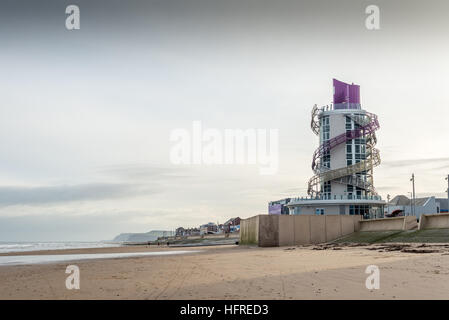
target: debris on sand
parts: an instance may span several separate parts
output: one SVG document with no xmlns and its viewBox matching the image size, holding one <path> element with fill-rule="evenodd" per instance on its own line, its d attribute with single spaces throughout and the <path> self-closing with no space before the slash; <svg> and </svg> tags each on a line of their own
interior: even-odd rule
<svg viewBox="0 0 449 320">
<path fill-rule="evenodd" d="M 409 248 L 405 248 L 401 250 L 401 252 L 410 253 L 437 253 L 441 252 L 440 250 L 436 249 L 427 249 Z"/>
<path fill-rule="evenodd" d="M 381 244 L 383 245 L 378 245 L 374 246 L 366 247 L 367 250 L 376 250 L 380 252 L 381 252 L 400 251 L 405 248 L 411 246 L 408 244 Z"/>
<path fill-rule="evenodd" d="M 411 246 L 408 244 L 396 244 L 394 245 L 388 245 L 383 247 L 382 249 L 386 251 L 401 251 Z"/>
<path fill-rule="evenodd" d="M 330 250 L 328 249 L 337 250 L 342 250 L 343 248 L 348 246 L 347 244 L 335 243 L 327 243 L 323 244 L 319 244 L 312 247 L 312 250 Z"/>
<path fill-rule="evenodd" d="M 449 250 L 449 245 L 447 244 L 433 245 L 435 244 L 425 244 L 421 243 L 417 244 L 403 243 L 382 243 L 376 244 L 354 243 L 325 243 L 321 244 L 310 245 L 312 250 L 343 250 L 344 248 L 355 247 L 363 247 L 367 250 L 382 252 L 394 252 L 392 251 L 407 253 L 441 253 L 444 255 L 449 255 L 448 248 Z M 287 248 L 283 250 L 291 250 L 295 248 Z"/>
<path fill-rule="evenodd" d="M 365 243 L 350 243 L 345 246 L 351 247 L 355 247 L 366 246 L 369 244 Z"/>
</svg>

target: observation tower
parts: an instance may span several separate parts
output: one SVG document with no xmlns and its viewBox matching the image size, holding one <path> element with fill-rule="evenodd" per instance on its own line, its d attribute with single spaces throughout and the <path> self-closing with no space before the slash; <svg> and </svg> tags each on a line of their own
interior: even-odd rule
<svg viewBox="0 0 449 320">
<path fill-rule="evenodd" d="M 312 157 L 312 170 L 314 174 L 308 182 L 308 197 L 298 198 L 292 198 L 286 205 L 290 214 L 339 214 L 362 215 L 366 218 L 378 218 L 383 217 L 383 207 L 385 203 L 377 193 L 374 186 L 374 168 L 381 162 L 379 151 L 375 147 L 377 142 L 376 133 L 380 126 L 376 115 L 362 109 L 360 101 L 360 85 L 344 83 L 333 78 L 333 103 L 322 107 L 315 105 L 312 109 L 311 129 L 319 138 L 319 145 Z"/>
</svg>

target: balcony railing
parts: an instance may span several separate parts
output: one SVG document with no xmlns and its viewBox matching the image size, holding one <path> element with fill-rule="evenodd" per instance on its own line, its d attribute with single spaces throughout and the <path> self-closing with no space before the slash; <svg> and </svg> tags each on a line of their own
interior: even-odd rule
<svg viewBox="0 0 449 320">
<path fill-rule="evenodd" d="M 375 195 L 365 196 L 367 195 L 338 195 L 340 196 L 335 195 L 331 196 L 325 195 L 320 195 L 322 196 L 310 197 L 299 197 L 291 199 L 294 201 L 317 200 L 375 200 L 380 201 L 382 200 L 381 196 Z"/>
</svg>

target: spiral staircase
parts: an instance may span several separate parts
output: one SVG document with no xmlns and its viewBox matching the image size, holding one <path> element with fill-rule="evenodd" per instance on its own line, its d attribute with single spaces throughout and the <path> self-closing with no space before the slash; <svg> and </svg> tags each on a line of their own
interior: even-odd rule
<svg viewBox="0 0 449 320">
<path fill-rule="evenodd" d="M 377 115 L 365 111 L 363 115 L 356 115 L 352 113 L 344 114 L 353 121 L 358 127 L 339 135 L 324 142 L 314 151 L 312 162 L 312 169 L 315 175 L 308 181 L 308 194 L 313 197 L 319 197 L 321 192 L 321 185 L 326 182 L 331 181 L 347 185 L 351 185 L 365 190 L 368 195 L 377 195 L 373 185 L 373 168 L 381 163 L 379 150 L 374 147 L 378 141 L 374 132 L 380 128 Z M 331 150 L 342 144 L 357 138 L 366 138 L 366 155 L 365 159 L 359 162 L 345 167 L 333 169 L 324 166 L 322 160 L 325 155 L 330 154 Z M 317 135 L 320 135 L 320 117 L 325 107 L 318 108 L 315 104 L 312 110 L 311 130 Z M 365 173 L 365 179 L 359 176 L 360 173 Z"/>
</svg>

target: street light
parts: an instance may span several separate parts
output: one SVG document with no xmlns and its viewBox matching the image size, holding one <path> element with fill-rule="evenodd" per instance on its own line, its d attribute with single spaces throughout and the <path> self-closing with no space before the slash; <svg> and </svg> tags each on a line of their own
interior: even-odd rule
<svg viewBox="0 0 449 320">
<path fill-rule="evenodd" d="M 390 195 L 391 194 L 387 194 L 387 214 L 390 214 L 389 209 Z"/>
<path fill-rule="evenodd" d="M 448 204 L 447 202 L 448 211 L 449 213 L 449 173 L 448 176 L 444 179 L 448 181 L 448 187 L 447 191 L 448 197 Z"/>
<path fill-rule="evenodd" d="M 410 193 L 410 215 L 412 215 L 412 192 L 408 192 L 409 195 Z"/>
<path fill-rule="evenodd" d="M 416 215 L 415 208 L 415 180 L 414 173 L 412 173 L 412 178 L 409 180 L 412 181 L 413 193 L 413 215 L 417 216 Z"/>
</svg>

